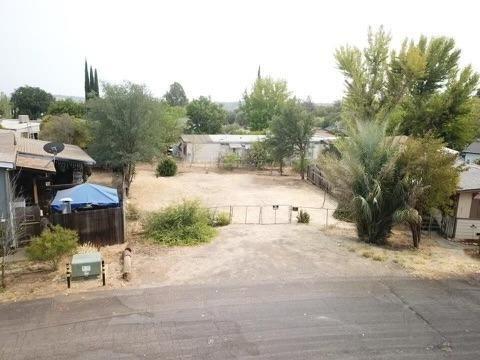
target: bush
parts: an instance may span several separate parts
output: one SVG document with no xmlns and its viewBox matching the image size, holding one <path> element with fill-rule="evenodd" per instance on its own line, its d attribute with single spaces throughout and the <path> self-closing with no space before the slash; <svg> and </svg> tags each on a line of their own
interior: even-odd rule
<svg viewBox="0 0 480 360">
<path fill-rule="evenodd" d="M 302 167 L 300 159 L 296 159 L 292 161 L 292 171 L 298 174 L 302 174 L 301 173 L 306 171 L 307 168 L 310 163 L 308 159 L 305 159 L 304 161 L 303 170 Z"/>
<path fill-rule="evenodd" d="M 308 224 L 310 220 L 310 216 L 306 211 L 302 210 L 300 210 L 297 216 L 297 222 L 299 223 Z"/>
<path fill-rule="evenodd" d="M 203 208 L 197 201 L 185 201 L 181 204 L 168 207 L 162 211 L 151 214 L 147 219 L 145 225 L 145 230 L 147 237 L 158 243 L 161 243 L 169 246 L 184 245 L 192 245 L 207 242 L 213 238 L 217 231 L 211 226 L 210 213 L 207 209 Z"/>
<path fill-rule="evenodd" d="M 249 165 L 254 167 L 260 169 L 273 162 L 273 160 L 267 145 L 265 141 L 258 141 L 253 143 L 246 156 L 246 159 Z"/>
<path fill-rule="evenodd" d="M 140 212 L 136 206 L 132 204 L 129 203 L 127 206 L 126 215 L 126 219 L 130 221 L 136 221 L 140 219 Z"/>
<path fill-rule="evenodd" d="M 236 167 L 238 166 L 238 162 L 240 161 L 240 157 L 238 154 L 234 153 L 230 153 L 226 155 L 225 155 L 223 159 L 223 168 L 227 170 L 232 170 Z"/>
<path fill-rule="evenodd" d="M 210 213 L 210 224 L 217 227 L 229 225 L 230 223 L 230 217 L 229 213 L 223 212 L 221 212 L 217 214 L 213 213 Z"/>
<path fill-rule="evenodd" d="M 177 172 L 177 165 L 175 161 L 173 159 L 169 158 L 164 158 L 166 159 L 161 160 L 159 164 L 157 165 L 156 174 L 157 177 L 162 176 L 160 177 L 165 177 L 174 176 Z"/>
<path fill-rule="evenodd" d="M 78 235 L 76 231 L 65 229 L 58 225 L 55 225 L 52 230 L 48 229 L 44 230 L 39 237 L 33 238 L 31 244 L 27 247 L 26 252 L 28 259 L 32 261 L 39 261 L 50 262 L 53 269 L 58 269 L 58 264 L 62 257 L 66 255 L 72 255 L 77 247 L 78 243 Z"/>
</svg>

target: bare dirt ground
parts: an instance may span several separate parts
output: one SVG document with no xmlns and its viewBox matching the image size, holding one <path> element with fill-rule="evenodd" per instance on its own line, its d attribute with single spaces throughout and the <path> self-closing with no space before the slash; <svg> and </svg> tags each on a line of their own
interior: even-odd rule
<svg viewBox="0 0 480 360">
<path fill-rule="evenodd" d="M 378 248 L 357 242 L 353 226 L 330 219 L 328 226 L 323 222 L 326 214 L 308 209 L 314 221 L 309 225 L 293 224 L 261 225 L 234 224 L 219 229 L 219 235 L 210 243 L 198 246 L 168 248 L 150 243 L 141 237 L 141 225 L 137 222 L 129 224 L 129 244 L 134 248 L 133 261 L 134 272 L 131 282 L 121 280 L 121 253 L 126 244 L 103 247 L 101 253 L 107 264 L 107 289 L 127 287 L 143 287 L 186 284 L 243 284 L 281 282 L 293 280 L 313 280 L 321 278 L 394 277 L 416 276 L 430 278 L 466 277 L 473 279 L 480 277 L 480 259 L 466 254 L 464 246 L 444 240 L 438 236 L 423 237 L 420 250 L 413 249 L 408 231 L 402 228 L 395 229 L 388 246 Z M 292 176 L 276 176 L 269 173 L 241 172 L 225 173 L 209 171 L 202 169 L 183 169 L 179 175 L 171 178 L 155 178 L 152 166 L 145 165 L 139 168 L 131 190 L 130 202 L 146 213 L 185 199 L 198 198 L 205 206 L 289 204 L 302 207 L 335 207 L 335 201 L 326 195 L 319 189 Z M 7 290 L 0 294 L 0 301 L 11 301 L 102 289 L 100 280 L 79 281 L 73 283 L 71 289 L 67 290 L 65 280 L 65 260 L 55 272 L 46 271 L 43 265 L 20 261 L 10 264 Z M 113 179 L 107 173 L 96 173 L 90 181 L 110 185 Z"/>
</svg>

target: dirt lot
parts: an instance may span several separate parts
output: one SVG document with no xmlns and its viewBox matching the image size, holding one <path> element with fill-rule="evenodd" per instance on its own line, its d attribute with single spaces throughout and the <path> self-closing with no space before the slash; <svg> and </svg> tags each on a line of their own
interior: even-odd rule
<svg viewBox="0 0 480 360">
<path fill-rule="evenodd" d="M 218 237 L 208 244 L 192 247 L 167 248 L 148 243 L 140 237 L 141 227 L 137 222 L 129 224 L 130 242 L 134 249 L 133 263 L 134 271 L 132 281 L 126 283 L 120 278 L 121 269 L 120 256 L 125 245 L 110 246 L 100 249 L 107 264 L 107 288 L 142 287 L 183 284 L 249 284 L 325 278 L 374 277 L 403 277 L 412 275 L 430 278 L 441 278 L 466 276 L 470 279 L 480 276 L 480 262 L 478 258 L 466 255 L 463 246 L 446 241 L 437 236 L 423 238 L 421 250 L 412 250 L 408 232 L 402 229 L 395 230 L 389 246 L 381 248 L 359 243 L 350 224 L 335 222 L 329 216 L 329 225 L 325 226 L 325 213 L 308 209 L 314 221 L 309 225 L 290 224 L 262 225 L 233 224 L 220 229 Z M 183 169 L 179 175 L 172 178 L 156 178 L 150 166 L 141 166 L 132 187 L 130 202 L 144 212 L 152 211 L 185 199 L 197 198 L 209 207 L 224 205 L 256 205 L 289 204 L 302 207 L 335 207 L 335 202 L 320 190 L 296 177 L 281 177 L 264 173 L 257 174 L 250 172 L 221 173 L 196 169 Z M 63 263 L 57 272 L 46 272 L 41 265 L 20 261 L 10 265 L 9 285 L 6 291 L 0 294 L 0 300 L 8 301 L 73 293 L 102 288 L 99 280 L 74 282 L 70 291 L 66 289 Z M 109 185 L 111 178 L 103 174 L 96 174 L 92 180 Z"/>
<path fill-rule="evenodd" d="M 152 166 L 144 165 L 137 168 L 137 175 L 131 189 L 131 194 L 129 202 L 142 211 L 154 211 L 186 199 L 199 199 L 205 206 L 215 208 L 219 211 L 229 212 L 232 205 L 233 223 L 258 223 L 260 216 L 260 206 L 262 206 L 262 223 L 282 223 L 289 222 L 289 206 L 296 206 L 304 209 L 310 213 L 312 222 L 323 225 L 338 223 L 332 216 L 333 211 L 336 207 L 335 200 L 315 186 L 300 180 L 299 176 L 280 176 L 276 173 L 247 171 L 221 172 L 200 168 L 181 168 L 177 176 L 169 178 L 159 178 L 155 177 Z M 280 205 L 277 211 L 273 210 L 272 205 Z M 292 213 L 292 219 L 295 220 L 296 213 Z M 326 219 L 328 212 L 328 224 Z"/>
</svg>

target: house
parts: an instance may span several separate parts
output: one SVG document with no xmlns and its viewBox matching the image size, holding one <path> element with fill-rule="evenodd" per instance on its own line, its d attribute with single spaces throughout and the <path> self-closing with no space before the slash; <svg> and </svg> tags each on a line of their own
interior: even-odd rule
<svg viewBox="0 0 480 360">
<path fill-rule="evenodd" d="M 179 154 L 182 159 L 189 163 L 217 163 L 221 157 L 229 153 L 236 153 L 242 156 L 249 150 L 253 143 L 265 140 L 266 136 L 264 135 L 238 135 L 224 134 L 206 135 L 182 135 L 179 147 Z"/>
<path fill-rule="evenodd" d="M 39 138 L 40 126 L 41 121 L 39 120 L 34 121 L 29 119 L 29 115 L 19 115 L 17 119 L 0 119 L 0 125 L 2 129 L 10 130 L 13 131 L 21 137 L 37 139 Z"/>
<path fill-rule="evenodd" d="M 316 160 L 324 148 L 330 143 L 334 142 L 338 138 L 334 134 L 324 129 L 316 129 L 311 139 L 307 156 L 309 159 Z"/>
<path fill-rule="evenodd" d="M 17 233 L 13 240 L 13 246 L 18 246 L 17 241 L 38 233 L 40 218 L 48 215 L 50 211 L 50 203 L 57 190 L 67 188 L 84 181 L 89 174 L 90 166 L 96 162 L 78 146 L 66 144 L 64 150 L 54 156 L 44 150 L 44 146 L 48 142 L 24 137 L 16 131 L 0 130 L 0 221 L 15 228 Z"/>
<path fill-rule="evenodd" d="M 456 240 L 466 240 L 479 239 L 480 227 L 480 166 L 472 164 L 467 164 L 466 169 L 460 175 L 459 187 L 455 202 L 454 216 L 447 216 L 442 219 L 442 230 L 447 236 Z"/>
<path fill-rule="evenodd" d="M 464 160 L 467 164 L 474 163 L 476 162 L 474 161 L 480 160 L 480 139 L 476 139 L 478 140 L 474 142 L 469 145 L 462 153 Z"/>
<path fill-rule="evenodd" d="M 235 153 L 242 157 L 249 151 L 253 143 L 266 140 L 266 135 L 240 135 L 222 134 L 206 135 L 182 135 L 180 145 L 179 143 L 177 154 L 185 161 L 189 163 L 216 163 L 225 155 L 229 153 Z M 310 144 L 307 156 L 312 159 L 316 158 L 324 147 L 330 142 L 336 139 L 334 135 L 324 130 L 316 130 L 310 141 Z"/>
</svg>

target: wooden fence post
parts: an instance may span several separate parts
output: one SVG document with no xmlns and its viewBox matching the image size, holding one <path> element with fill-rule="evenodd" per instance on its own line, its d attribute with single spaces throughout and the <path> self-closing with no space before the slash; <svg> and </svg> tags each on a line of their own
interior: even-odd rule
<svg viewBox="0 0 480 360">
<path fill-rule="evenodd" d="M 123 267 L 122 276 L 126 281 L 130 281 L 131 277 L 132 267 L 131 256 L 132 258 L 132 252 L 131 248 L 128 247 L 124 250 L 123 255 Z"/>
</svg>

